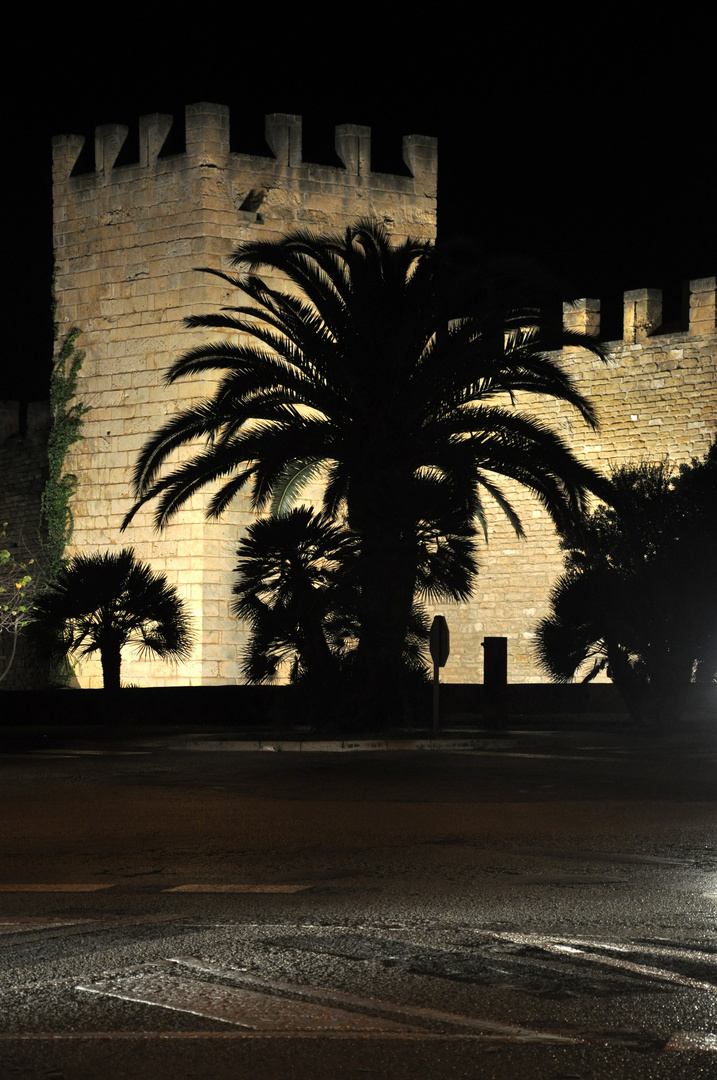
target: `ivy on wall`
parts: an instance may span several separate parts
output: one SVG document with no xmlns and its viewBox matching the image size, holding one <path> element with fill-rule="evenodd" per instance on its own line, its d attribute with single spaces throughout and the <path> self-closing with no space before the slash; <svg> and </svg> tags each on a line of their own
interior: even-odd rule
<svg viewBox="0 0 717 1080">
<path fill-rule="evenodd" d="M 77 380 L 85 354 L 74 347 L 81 331 L 73 328 L 65 338 L 54 360 L 50 382 L 50 407 L 52 422 L 48 440 L 49 475 L 42 498 L 42 512 L 45 529 L 44 555 L 46 563 L 44 570 L 47 578 L 53 580 L 64 562 L 64 550 L 72 537 L 73 522 L 70 501 L 78 481 L 74 474 L 62 474 L 68 448 L 82 438 L 81 431 L 84 415 L 90 408 L 79 402 L 69 405 L 76 392 Z"/>
</svg>

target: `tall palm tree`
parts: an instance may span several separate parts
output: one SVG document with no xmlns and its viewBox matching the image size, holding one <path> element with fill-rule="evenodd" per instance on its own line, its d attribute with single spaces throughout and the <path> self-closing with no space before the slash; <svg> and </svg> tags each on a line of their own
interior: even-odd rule
<svg viewBox="0 0 717 1080">
<path fill-rule="evenodd" d="M 127 645 L 134 645 L 139 656 L 153 654 L 164 659 L 184 660 L 190 655 L 192 644 L 190 620 L 183 601 L 164 574 L 153 572 L 148 564 L 138 561 L 130 547 L 117 552 L 74 557 L 66 567 L 61 568 L 54 581 L 40 596 L 35 606 L 32 630 L 39 645 L 55 660 L 61 660 L 73 654 L 83 658 L 100 652 L 104 689 L 120 689 L 121 651 Z"/>
<path fill-rule="evenodd" d="M 143 447 L 134 475 L 135 504 L 123 525 L 149 500 L 157 499 L 156 524 L 161 528 L 194 494 L 218 478 L 224 481 L 208 503 L 208 517 L 217 517 L 248 484 L 257 511 L 293 498 L 312 480 L 324 479 L 324 511 L 333 518 L 343 506 L 351 529 L 359 536 L 360 638 L 357 662 L 378 698 L 395 684 L 417 580 L 418 534 L 447 518 L 485 527 L 483 495 L 496 500 L 519 535 L 523 526 L 497 481 L 506 476 L 530 489 L 557 520 L 583 505 L 586 489 L 601 490 L 602 479 L 576 459 L 560 437 L 518 407 L 516 395 L 549 395 L 573 406 L 590 426 L 596 424 L 592 408 L 554 358 L 546 354 L 538 312 L 518 301 L 504 285 L 477 288 L 474 279 L 456 289 L 439 274 L 434 246 L 412 238 L 394 245 L 381 225 L 362 220 L 343 234 L 319 235 L 298 229 L 277 241 L 242 243 L 231 258 L 237 274 L 208 269 L 243 293 L 247 301 L 217 313 L 189 317 L 187 326 L 230 333 L 230 339 L 203 344 L 173 362 L 166 381 L 218 372 L 222 376 L 213 396 L 172 417 Z M 175 448 L 202 439 L 207 446 L 185 463 L 162 472 Z M 257 272 L 262 269 L 289 283 L 285 288 L 267 283 Z M 589 339 L 568 334 L 563 342 L 596 348 Z"/>
</svg>

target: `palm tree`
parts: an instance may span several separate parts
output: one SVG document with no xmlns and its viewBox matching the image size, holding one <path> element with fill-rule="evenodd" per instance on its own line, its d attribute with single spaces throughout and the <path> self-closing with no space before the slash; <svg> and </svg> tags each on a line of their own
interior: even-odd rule
<svg viewBox="0 0 717 1080">
<path fill-rule="evenodd" d="M 691 683 L 717 679 L 717 560 L 713 557 L 717 530 L 717 442 L 703 462 L 695 460 L 674 477 L 667 463 L 627 466 L 614 471 L 614 507 L 599 507 L 591 514 L 584 514 L 562 533 L 567 567 L 550 595 L 550 612 L 537 629 L 536 650 L 539 664 L 555 681 L 590 680 L 604 670 L 618 687 L 633 717 L 641 723 L 664 725 L 678 721 L 686 706 Z"/>
<path fill-rule="evenodd" d="M 444 531 L 441 520 L 459 521 L 461 530 L 485 523 L 483 495 L 496 500 L 519 535 L 524 530 L 497 480 L 505 476 L 529 488 L 558 521 L 583 506 L 586 489 L 603 490 L 602 479 L 576 459 L 558 435 L 516 406 L 516 395 L 548 395 L 574 406 L 588 424 L 596 424 L 592 408 L 554 358 L 545 354 L 539 312 L 514 298 L 508 278 L 478 289 L 474 278 L 454 290 L 440 273 L 432 244 L 412 239 L 393 245 L 383 226 L 362 220 L 343 234 L 317 235 L 298 229 L 278 241 L 242 243 L 231 258 L 237 274 L 208 269 L 243 293 L 248 301 L 217 313 L 189 317 L 187 325 L 233 336 L 196 347 L 173 363 L 166 381 L 218 372 L 222 377 L 213 396 L 174 416 L 143 448 L 134 475 L 135 503 L 123 527 L 146 501 L 157 499 L 155 522 L 160 529 L 194 494 L 216 479 L 224 481 L 209 501 L 207 516 L 216 518 L 248 484 L 256 510 L 287 503 L 319 476 L 324 482 L 324 512 L 333 519 L 344 508 L 350 529 L 361 538 L 357 568 L 361 609 L 357 663 L 376 700 L 395 686 L 418 575 L 418 536 L 423 529 Z M 174 450 L 198 439 L 207 445 L 189 460 L 162 473 Z M 288 282 L 288 289 L 270 284 L 256 273 L 262 268 Z M 565 335 L 564 343 L 596 347 L 580 335 Z"/>
<path fill-rule="evenodd" d="M 358 536 L 341 523 L 336 523 L 304 506 L 281 515 L 259 519 L 250 526 L 239 547 L 233 613 L 249 622 L 253 633 L 242 668 L 249 683 L 272 681 L 288 665 L 292 682 L 308 681 L 321 686 L 327 704 L 330 692 L 337 693 L 339 676 L 349 677 L 359 632 L 360 596 L 356 574 L 360 548 Z M 441 535 L 424 530 L 420 533 L 416 597 L 434 600 L 468 598 L 477 569 L 473 536 Z M 428 620 L 419 601 L 414 603 L 404 646 L 403 665 L 408 676 L 426 674 L 422 653 L 428 640 Z"/>
<path fill-rule="evenodd" d="M 67 566 L 61 568 L 54 581 L 40 596 L 35 606 L 32 630 L 41 648 L 54 659 L 59 661 L 73 654 L 83 658 L 100 652 L 104 689 L 120 689 L 121 650 L 128 644 L 134 645 L 139 656 L 151 654 L 167 659 L 184 660 L 190 655 L 192 644 L 190 621 L 183 601 L 164 574 L 153 572 L 148 564 L 138 561 L 130 547 L 117 552 L 74 557 Z"/>
<path fill-rule="evenodd" d="M 249 622 L 252 629 L 252 639 L 242 668 L 249 683 L 268 682 L 276 678 L 282 667 L 290 666 L 291 682 L 309 679 L 334 682 L 342 660 L 356 631 L 356 588 L 350 571 L 357 558 L 357 538 L 344 527 L 302 506 L 283 515 L 259 519 L 250 526 L 238 549 L 238 580 L 232 591 L 237 598 L 232 605 L 233 613 Z"/>
</svg>

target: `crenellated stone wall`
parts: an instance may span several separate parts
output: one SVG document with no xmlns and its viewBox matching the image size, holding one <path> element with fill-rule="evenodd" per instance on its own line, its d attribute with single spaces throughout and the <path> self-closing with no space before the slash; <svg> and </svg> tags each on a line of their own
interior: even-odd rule
<svg viewBox="0 0 717 1080">
<path fill-rule="evenodd" d="M 396 238 L 436 236 L 436 141 L 419 135 L 403 139 L 403 154 L 410 176 L 379 175 L 370 170 L 370 130 L 353 124 L 336 128 L 335 146 L 342 167 L 316 165 L 302 160 L 301 118 L 282 114 L 266 117 L 266 140 L 272 156 L 235 155 L 229 148 L 229 109 L 200 103 L 186 108 L 184 152 L 165 155 L 174 118 L 160 114 L 139 120 L 139 162 L 116 164 L 129 131 L 118 124 L 96 128 L 94 171 L 73 176 L 84 140 L 74 135 L 54 139 L 54 230 L 60 334 L 78 325 L 85 357 L 77 393 L 92 410 L 84 419 L 84 439 L 72 448 L 66 467 L 80 478 L 73 504 L 75 523 L 73 550 L 92 551 L 128 544 L 176 583 L 193 611 L 198 641 L 193 660 L 177 670 L 153 662 L 125 662 L 123 679 L 145 685 L 238 682 L 238 658 L 248 631 L 229 614 L 235 552 L 241 531 L 254 519 L 247 499 L 239 500 L 219 521 L 205 522 L 206 493 L 181 512 L 160 535 L 153 530 L 151 507 L 139 513 L 123 535 L 118 528 L 131 503 L 130 481 L 139 448 L 169 415 L 206 396 L 212 382 L 192 379 L 167 387 L 162 376 L 174 359 L 198 341 L 182 324 L 183 317 L 236 301 L 228 285 L 194 270 L 199 266 L 228 269 L 228 256 L 240 240 L 277 237 L 296 226 L 337 230 L 365 215 L 380 219 Z M 625 294 L 623 340 L 607 343 L 607 365 L 582 352 L 561 356 L 580 388 L 596 405 L 601 424 L 595 433 L 575 413 L 548 400 L 523 404 L 559 431 L 583 460 L 605 471 L 613 464 L 666 457 L 677 465 L 706 452 L 717 426 L 717 335 L 715 331 L 715 278 L 692 281 L 690 329 L 661 336 L 661 293 L 651 288 Z M 532 658 L 533 629 L 546 610 L 549 590 L 563 567 L 554 529 L 543 509 L 522 491 L 512 491 L 528 536 L 518 541 L 504 518 L 488 504 L 489 543 L 482 546 L 482 568 L 471 603 L 441 608 L 451 628 L 451 655 L 443 677 L 450 682 L 482 681 L 482 639 L 501 634 L 509 639 L 509 679 L 513 682 L 543 682 Z M 600 333 L 600 302 L 587 300 L 564 308 L 565 326 Z M 86 664 L 80 677 L 84 685 L 99 686 L 99 667 Z"/>
<path fill-rule="evenodd" d="M 564 437 L 580 459 L 605 473 L 614 465 L 667 458 L 676 467 L 706 453 L 717 431 L 717 333 L 715 327 L 715 277 L 691 281 L 689 330 L 660 336 L 662 298 L 660 290 L 646 289 L 624 293 L 624 340 L 604 343 L 609 362 L 604 363 L 585 351 L 563 353 L 559 360 L 597 409 L 600 428 L 592 431 L 573 409 L 550 400 L 517 402 Z M 431 609 L 446 615 L 451 631 L 451 655 L 444 673 L 447 682 L 481 682 L 483 674 L 482 640 L 486 636 L 507 636 L 509 682 L 546 682 L 536 668 L 532 651 L 535 627 L 548 610 L 549 591 L 564 567 L 553 524 L 538 502 L 516 486 L 503 484 L 520 514 L 527 536 L 519 541 L 501 513 L 488 505 L 489 541 L 481 550 L 482 567 L 471 602 Z M 564 328 L 600 336 L 600 301 L 589 299 L 563 306 Z"/>
<path fill-rule="evenodd" d="M 347 124 L 336 128 L 335 147 L 342 166 L 329 167 L 302 161 L 301 117 L 277 114 L 266 118 L 266 141 L 273 157 L 231 153 L 228 108 L 203 102 L 186 108 L 184 153 L 162 155 L 174 118 L 156 114 L 139 118 L 139 162 L 116 165 L 129 130 L 121 125 L 96 128 L 94 172 L 72 175 L 85 140 L 75 135 L 54 139 L 54 243 L 58 274 L 56 288 L 61 338 L 74 325 L 83 331 L 78 344 L 87 353 L 78 384 L 78 397 L 92 409 L 84 419 L 83 440 L 71 448 L 66 467 L 80 478 L 72 506 L 75 524 L 73 550 L 87 552 L 131 544 L 139 555 L 167 574 L 190 604 L 198 637 L 193 659 L 177 671 L 159 662 L 123 662 L 123 680 L 156 686 L 177 681 L 207 684 L 238 681 L 237 656 L 248 631 L 229 614 L 233 569 L 240 532 L 253 518 L 247 499 L 238 499 L 220 521 L 205 522 L 206 495 L 197 499 L 158 535 L 152 527 L 152 507 L 138 514 L 124 535 L 118 529 L 131 504 L 130 479 L 139 448 L 168 416 L 210 393 L 210 380 L 191 379 L 168 387 L 162 377 L 172 361 L 198 341 L 182 324 L 183 317 L 237 302 L 232 289 L 215 277 L 195 271 L 198 266 L 228 269 L 228 256 L 239 241 L 276 238 L 297 225 L 336 231 L 365 216 L 381 219 L 394 237 L 436 235 L 436 140 L 419 135 L 403 138 L 403 154 L 410 176 L 390 176 L 370 171 L 370 128 Z M 82 668 L 84 685 L 100 685 L 99 668 L 88 663 Z"/>
</svg>

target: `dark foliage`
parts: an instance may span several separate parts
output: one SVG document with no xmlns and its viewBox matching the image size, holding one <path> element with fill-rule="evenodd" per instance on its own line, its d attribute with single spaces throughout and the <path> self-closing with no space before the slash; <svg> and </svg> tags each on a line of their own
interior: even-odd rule
<svg viewBox="0 0 717 1080">
<path fill-rule="evenodd" d="M 250 526 L 240 545 L 233 612 L 251 625 L 252 635 L 242 670 L 248 682 L 269 682 L 288 669 L 292 682 L 309 681 L 335 693 L 340 679 L 350 680 L 360 628 L 360 593 L 357 574 L 360 547 L 358 535 L 303 506 L 284 515 L 260 519 Z M 474 539 L 469 536 L 437 535 L 423 532 L 420 538 L 416 594 L 435 600 L 467 597 L 477 570 Z M 418 600 L 413 605 L 403 650 L 404 674 L 427 677 L 424 654 L 428 633 L 428 620 Z"/>
<path fill-rule="evenodd" d="M 601 507 L 579 518 L 572 529 L 563 529 L 566 570 L 551 594 L 552 613 L 538 627 L 537 649 L 540 665 L 557 681 L 569 681 L 578 676 L 588 680 L 605 670 L 620 689 L 635 718 L 643 722 L 671 723 L 683 712 L 691 683 L 717 680 L 717 442 L 702 461 L 695 459 L 673 475 L 666 463 L 623 467 L 614 473 L 614 507 Z"/>
</svg>

